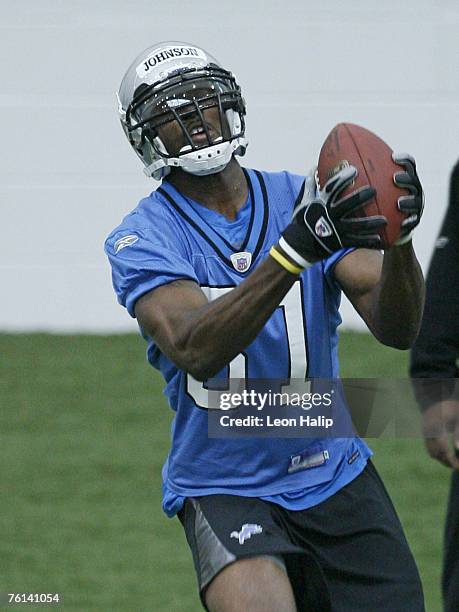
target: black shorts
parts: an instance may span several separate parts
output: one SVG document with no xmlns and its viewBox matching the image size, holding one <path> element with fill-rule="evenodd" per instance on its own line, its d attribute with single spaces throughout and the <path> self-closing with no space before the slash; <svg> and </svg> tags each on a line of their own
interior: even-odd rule
<svg viewBox="0 0 459 612">
<path fill-rule="evenodd" d="M 192 552 L 203 603 L 205 590 L 213 579 L 224 567 L 242 558 L 267 555 L 283 559 L 294 592 L 298 610 L 306 612 L 424 612 L 422 589 L 417 569 L 395 510 L 382 482 L 372 463 L 368 462 L 367 467 L 357 478 L 321 504 L 303 511 L 292 511 L 260 499 L 229 495 L 212 495 L 187 499 L 184 507 L 179 514 Z"/>
</svg>

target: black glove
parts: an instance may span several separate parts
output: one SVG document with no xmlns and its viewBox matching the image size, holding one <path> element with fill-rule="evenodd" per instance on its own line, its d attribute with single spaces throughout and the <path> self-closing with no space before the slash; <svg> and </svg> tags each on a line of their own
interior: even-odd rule
<svg viewBox="0 0 459 612">
<path fill-rule="evenodd" d="M 423 191 L 416 169 L 416 164 L 414 158 L 408 154 L 404 153 L 393 153 L 392 157 L 395 162 L 405 167 L 405 171 L 401 171 L 394 174 L 393 180 L 396 185 L 409 191 L 410 195 L 399 196 L 397 206 L 401 212 L 406 213 L 407 217 L 401 224 L 401 235 L 396 244 L 406 242 L 414 228 L 419 224 L 423 212 L 424 204 L 424 196 Z"/>
<path fill-rule="evenodd" d="M 292 221 L 283 232 L 279 245 L 291 257 L 298 262 L 302 261 L 313 262 L 327 257 L 334 252 L 344 247 L 360 247 L 376 249 L 381 248 L 381 239 L 377 231 L 388 223 L 384 216 L 357 217 L 349 216 L 355 211 L 365 206 L 375 196 L 375 190 L 369 186 L 363 187 L 340 199 L 340 195 L 353 181 L 357 174 L 357 170 L 353 165 L 342 169 L 326 183 L 322 190 L 316 191 L 317 178 L 309 179 L 303 198 L 293 211 Z M 300 256 L 295 258 L 295 253 Z"/>
</svg>

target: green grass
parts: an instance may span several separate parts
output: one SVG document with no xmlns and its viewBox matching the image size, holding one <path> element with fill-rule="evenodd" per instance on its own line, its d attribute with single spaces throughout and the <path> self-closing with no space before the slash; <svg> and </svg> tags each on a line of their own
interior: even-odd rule
<svg viewBox="0 0 459 612">
<path fill-rule="evenodd" d="M 60 592 L 64 610 L 190 612 L 200 609 L 190 553 L 177 520 L 170 521 L 161 513 L 160 469 L 167 450 L 171 413 L 162 394 L 162 379 L 145 364 L 143 340 L 135 335 L 103 337 L 89 336 L 0 335 L 0 486 L 2 491 L 0 554 L 0 592 Z M 371 440 L 375 461 L 395 502 L 422 574 L 429 612 L 440 612 L 438 585 L 441 549 L 441 537 L 449 473 L 427 457 L 420 440 Z M 407 354 L 383 348 L 366 334 L 342 334 L 342 374 L 349 376 L 404 376 Z"/>
</svg>

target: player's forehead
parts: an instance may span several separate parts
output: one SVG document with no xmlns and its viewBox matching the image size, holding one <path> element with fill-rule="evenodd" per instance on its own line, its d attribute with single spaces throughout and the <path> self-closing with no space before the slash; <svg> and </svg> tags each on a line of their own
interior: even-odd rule
<svg viewBox="0 0 459 612">
<path fill-rule="evenodd" d="M 145 100 L 138 108 L 138 113 L 141 115 L 149 114 L 157 109 L 178 108 L 192 103 L 195 101 L 201 104 L 207 100 L 216 104 L 216 94 L 226 92 L 225 84 L 207 79 L 199 79 L 194 82 L 183 82 L 156 92 L 150 92 L 148 96 Z"/>
</svg>

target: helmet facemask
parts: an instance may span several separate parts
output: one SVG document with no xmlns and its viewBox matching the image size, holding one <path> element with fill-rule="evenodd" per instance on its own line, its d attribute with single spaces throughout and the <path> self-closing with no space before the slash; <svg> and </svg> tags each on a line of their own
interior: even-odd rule
<svg viewBox="0 0 459 612">
<path fill-rule="evenodd" d="M 145 173 L 158 179 L 168 173 L 170 167 L 181 167 L 184 171 L 198 175 L 212 174 L 221 171 L 229 162 L 233 154 L 243 155 L 247 145 L 244 135 L 245 129 L 245 105 L 240 89 L 233 74 L 214 64 L 203 67 L 181 68 L 167 75 L 167 78 L 148 85 L 143 83 L 137 88 L 122 120 L 125 131 L 132 145 L 146 166 Z M 174 121 L 181 136 L 181 146 L 176 150 L 168 151 L 159 134 L 161 127 Z M 206 109 L 217 109 L 218 125 L 209 125 L 206 119 Z"/>
</svg>

